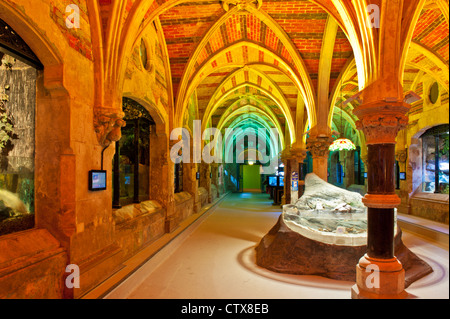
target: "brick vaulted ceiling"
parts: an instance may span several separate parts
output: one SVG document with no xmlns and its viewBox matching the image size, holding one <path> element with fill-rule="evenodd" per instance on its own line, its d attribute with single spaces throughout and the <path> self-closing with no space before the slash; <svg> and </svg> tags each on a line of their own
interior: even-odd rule
<svg viewBox="0 0 450 319">
<path fill-rule="evenodd" d="M 166 42 L 172 76 L 173 95 L 177 106 L 180 99 L 188 99 L 194 92 L 183 90 L 182 82 L 194 83 L 200 119 L 218 101 L 211 118 L 211 125 L 215 125 L 221 121 L 222 116 L 230 114 L 229 107 L 236 107 L 240 99 L 245 99 L 250 95 L 258 97 L 258 101 L 251 102 L 273 111 L 282 126 L 286 125 L 287 110 L 294 120 L 300 94 L 295 78 L 300 79 L 302 85 L 308 85 L 316 100 L 319 89 L 319 67 L 325 44 L 324 40 L 328 21 L 332 20 L 338 23 L 333 35 L 332 52 L 327 52 L 327 58 L 331 59 L 328 86 L 330 101 L 334 96 L 335 106 L 359 92 L 357 68 L 349 62 L 353 59 L 352 47 L 341 27 L 343 23 L 331 0 L 188 0 L 184 1 L 168 0 L 154 0 L 144 17 L 142 25 L 154 19 L 159 20 Z M 439 0 L 427 0 L 415 27 L 404 73 L 404 90 L 408 91 L 423 72 L 433 74 L 448 91 L 448 21 L 438 4 Z M 247 3 L 257 7 L 258 14 L 253 10 L 233 10 L 235 3 Z M 140 0 L 128 0 L 123 20 L 139 4 Z M 348 115 L 357 104 L 355 100 L 344 107 Z M 111 0 L 99 0 L 107 7 Z M 338 80 L 342 80 L 342 91 Z M 223 3 L 231 4 L 224 7 Z"/>
<path fill-rule="evenodd" d="M 286 39 L 281 39 L 273 26 L 247 11 L 239 11 L 224 18 L 227 13 L 219 0 L 181 3 L 160 14 L 159 19 L 164 32 L 171 67 L 174 96 L 176 97 L 188 63 L 201 44 L 203 44 L 189 75 L 191 76 L 197 72 L 204 72 L 205 76 L 196 89 L 200 119 L 213 99 L 220 100 L 220 96 L 236 88 L 241 95 L 252 94 L 263 96 L 278 117 L 281 125 L 286 125 L 283 113 L 268 95 L 274 95 L 277 99 L 285 101 L 294 118 L 299 93 L 294 83 L 280 65 L 287 65 L 297 74 L 301 73 L 293 62 L 294 58 L 286 47 Z M 326 25 L 329 14 L 317 4 L 306 0 L 263 0 L 259 10 L 267 14 L 284 33 L 299 54 L 309 78 L 313 90 L 317 91 L 318 82 L 319 64 Z M 344 33 L 338 28 L 332 58 L 329 88 L 331 92 L 343 67 L 352 55 L 352 49 Z M 230 99 L 223 99 L 223 103 L 212 115 L 212 125 L 217 124 L 226 109 L 237 99 L 235 94 L 230 94 Z M 239 65 L 260 64 L 239 73 Z M 212 32 L 207 43 L 201 43 L 209 31 Z M 235 45 L 243 41 L 244 45 Z"/>
</svg>

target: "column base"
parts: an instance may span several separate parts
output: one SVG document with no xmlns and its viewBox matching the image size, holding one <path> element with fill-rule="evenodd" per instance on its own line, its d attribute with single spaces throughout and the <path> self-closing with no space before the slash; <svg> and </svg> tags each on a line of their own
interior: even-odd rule
<svg viewBox="0 0 450 319">
<path fill-rule="evenodd" d="M 359 263 L 356 267 L 356 284 L 352 288 L 352 299 L 403 299 L 407 298 L 408 294 L 404 289 L 405 287 L 405 272 L 400 262 L 395 257 L 391 259 L 378 259 L 369 257 L 366 255 L 360 259 Z"/>
<path fill-rule="evenodd" d="M 364 291 L 360 290 L 357 284 L 355 284 L 351 289 L 351 298 L 354 299 L 407 299 L 409 298 L 409 294 L 405 291 L 402 292 L 404 293 L 393 295 L 389 295 L 387 294 L 383 295 L 371 293 Z"/>
</svg>

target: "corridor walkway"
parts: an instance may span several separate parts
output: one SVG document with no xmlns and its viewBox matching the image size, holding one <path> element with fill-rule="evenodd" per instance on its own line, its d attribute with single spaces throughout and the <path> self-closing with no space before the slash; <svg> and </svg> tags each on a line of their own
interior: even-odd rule
<svg viewBox="0 0 450 319">
<path fill-rule="evenodd" d="M 249 299 L 319 299 L 350 298 L 350 288 L 355 283 L 332 280 L 316 276 L 299 276 L 274 273 L 256 265 L 254 259 L 254 248 L 265 234 L 274 226 L 281 212 L 280 208 L 272 205 L 267 194 L 244 193 L 231 194 L 186 230 L 139 269 L 106 296 L 106 298 L 117 299 L 129 298 L 138 299 Z M 447 250 L 432 244 L 405 231 L 403 237 L 405 244 L 434 268 L 434 273 L 413 284 L 407 291 L 414 296 L 421 298 L 449 298 L 448 271 L 449 255 Z"/>
</svg>

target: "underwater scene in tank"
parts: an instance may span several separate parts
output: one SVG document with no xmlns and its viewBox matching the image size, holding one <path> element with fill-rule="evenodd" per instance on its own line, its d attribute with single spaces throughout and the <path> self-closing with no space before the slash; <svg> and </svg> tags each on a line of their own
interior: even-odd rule
<svg viewBox="0 0 450 319">
<path fill-rule="evenodd" d="M 34 173 L 35 169 L 34 159 L 35 149 L 35 116 L 36 80 L 37 70 L 0 51 L 0 236 L 15 232 L 29 229 L 34 227 L 35 193 Z"/>
</svg>

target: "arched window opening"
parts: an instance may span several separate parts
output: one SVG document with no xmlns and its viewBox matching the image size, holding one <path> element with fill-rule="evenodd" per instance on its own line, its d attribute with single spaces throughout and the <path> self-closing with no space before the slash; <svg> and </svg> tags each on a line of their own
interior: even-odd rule
<svg viewBox="0 0 450 319">
<path fill-rule="evenodd" d="M 449 126 L 447 124 L 434 127 L 428 130 L 421 136 L 422 144 L 422 150 L 423 162 L 422 169 L 422 191 L 429 193 L 440 193 L 449 194 Z"/>
<path fill-rule="evenodd" d="M 35 224 L 35 191 L 34 187 L 35 157 L 35 130 L 36 86 L 37 70 L 42 68 L 42 65 L 28 46 L 12 28 L 0 19 L 0 236 L 15 232 L 33 228 Z"/>
<path fill-rule="evenodd" d="M 120 141 L 116 142 L 116 153 L 113 160 L 113 207 L 118 208 L 122 206 L 150 199 L 150 183 L 149 179 L 150 173 L 150 135 L 154 130 L 155 123 L 147 110 L 141 105 L 132 99 L 123 98 L 123 108 L 125 115 L 126 126 L 122 128 L 122 137 Z"/>
</svg>

